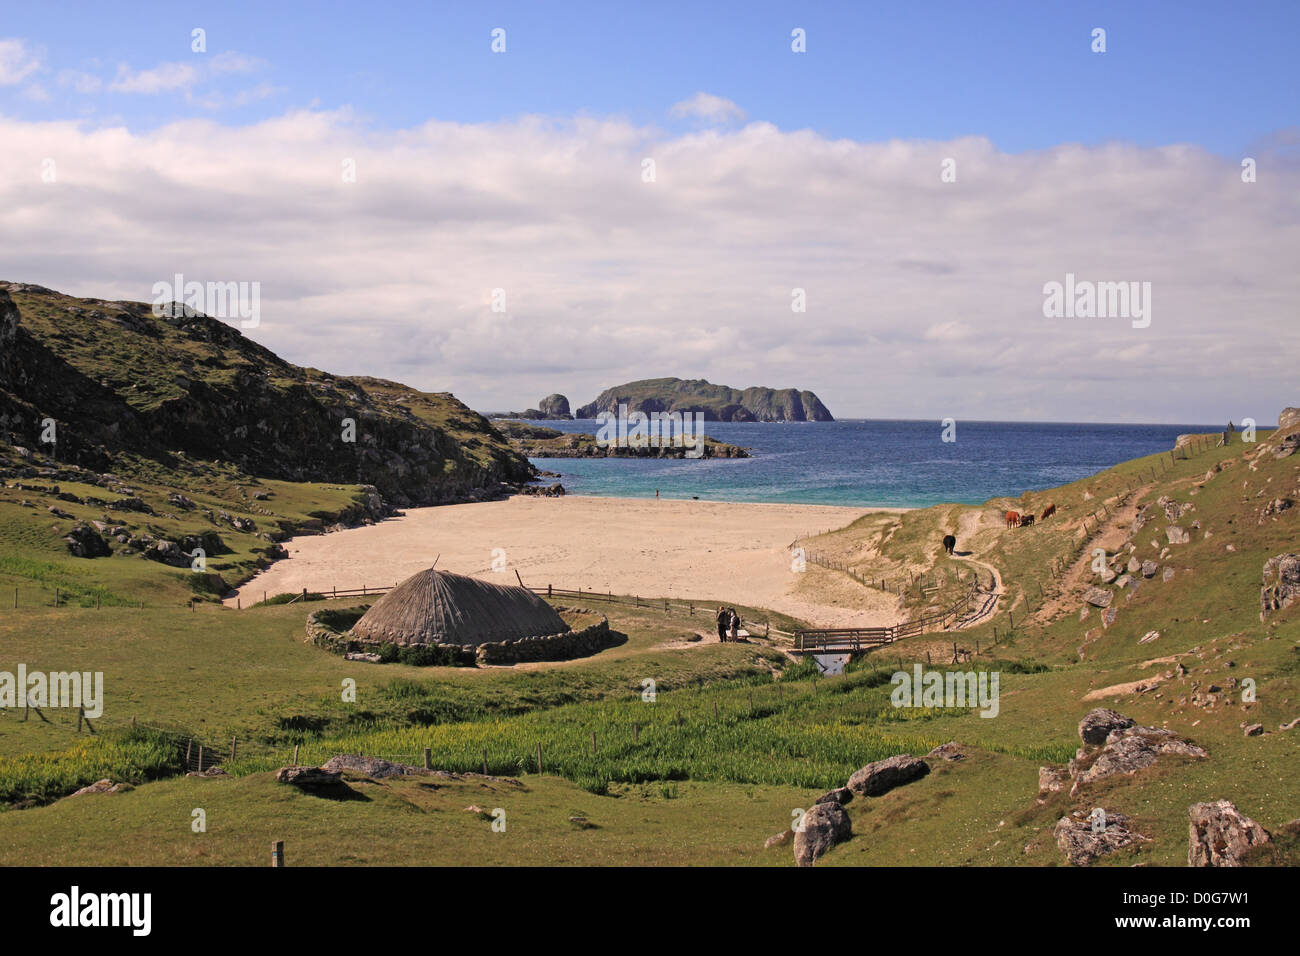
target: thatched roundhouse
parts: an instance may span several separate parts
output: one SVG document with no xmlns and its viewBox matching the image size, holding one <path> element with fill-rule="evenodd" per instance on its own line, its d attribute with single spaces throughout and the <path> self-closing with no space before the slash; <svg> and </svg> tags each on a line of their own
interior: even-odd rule
<svg viewBox="0 0 1300 956">
<path fill-rule="evenodd" d="M 378 600 L 353 626 L 352 633 L 359 640 L 378 643 L 389 642 L 401 646 L 421 644 L 475 646 L 491 642 L 506 642 L 567 632 L 570 628 L 551 606 L 526 588 L 491 583 L 463 575 L 430 569 L 411 576 Z"/>
</svg>

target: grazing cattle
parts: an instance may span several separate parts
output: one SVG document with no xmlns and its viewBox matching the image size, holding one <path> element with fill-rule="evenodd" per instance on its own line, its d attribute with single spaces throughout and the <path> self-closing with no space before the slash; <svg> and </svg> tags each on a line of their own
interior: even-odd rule
<svg viewBox="0 0 1300 956">
<path fill-rule="evenodd" d="M 1021 527 L 1033 526 L 1035 522 L 1035 516 L 1031 513 L 1024 515 L 1021 519 Z"/>
<path fill-rule="evenodd" d="M 1021 521 L 1021 516 L 1018 512 L 1012 511 L 1006 511 L 1006 525 L 1008 528 L 1020 526 Z"/>
<path fill-rule="evenodd" d="M 1053 503 L 1047 506 L 1042 513 L 1039 520 L 1044 520 L 1056 513 L 1056 505 Z"/>
<path fill-rule="evenodd" d="M 946 553 L 951 556 L 954 551 L 956 543 L 956 539 L 954 535 L 949 534 L 944 536 L 942 543 Z"/>
</svg>

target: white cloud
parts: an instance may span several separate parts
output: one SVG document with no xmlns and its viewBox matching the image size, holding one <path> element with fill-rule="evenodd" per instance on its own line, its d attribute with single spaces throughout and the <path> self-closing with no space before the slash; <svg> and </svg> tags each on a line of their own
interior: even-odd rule
<svg viewBox="0 0 1300 956">
<path fill-rule="evenodd" d="M 39 69 L 41 65 L 41 57 L 39 53 L 28 46 L 25 40 L 14 38 L 0 39 L 0 86 L 18 84 Z"/>
<path fill-rule="evenodd" d="M 137 71 L 124 64 L 119 67 L 116 77 L 109 86 L 109 91 L 129 93 L 151 94 L 189 88 L 197 81 L 199 73 L 194 65 L 180 62 L 162 63 L 151 69 Z"/>
<path fill-rule="evenodd" d="M 152 284 L 179 272 L 196 279 L 260 281 L 263 322 L 251 335 L 293 361 L 347 374 L 372 374 L 457 394 L 480 409 L 525 407 L 556 390 L 583 404 L 605 386 L 648 376 L 704 377 L 727 384 L 811 387 L 839 416 L 998 418 L 1135 421 L 1272 419 L 1283 405 L 1298 405 L 1292 357 L 1300 346 L 1294 303 L 1300 300 L 1300 166 L 1283 153 L 1259 152 L 1260 182 L 1243 185 L 1238 164 L 1194 147 L 1066 146 L 1012 156 L 984 141 L 858 143 L 764 124 L 671 136 L 616 120 L 541 118 L 475 125 L 435 122 L 392 132 L 363 127 L 347 112 L 302 111 L 241 127 L 191 119 L 149 131 L 0 120 L 0 253 L 7 279 L 31 281 L 81 295 L 149 300 Z M 1092 281 L 1152 281 L 1154 315 L 1146 330 L 1121 320 L 1045 319 L 1042 287 L 1068 273 Z M 33 156 L 57 160 L 59 182 L 34 187 Z M 506 289 L 508 313 L 495 314 L 488 305 L 492 288 Z M 959 182 L 940 183 L 941 161 L 958 158 Z M 641 159 L 656 158 L 658 182 L 641 182 Z M 806 289 L 807 313 L 791 313 L 791 289 Z M 355 159 L 357 183 L 342 182 L 343 160 Z"/>
<path fill-rule="evenodd" d="M 678 117 L 689 117 L 713 123 L 727 123 L 745 119 L 745 111 L 732 101 L 712 94 L 697 92 L 693 97 L 675 104 L 671 107 L 671 114 Z"/>
</svg>

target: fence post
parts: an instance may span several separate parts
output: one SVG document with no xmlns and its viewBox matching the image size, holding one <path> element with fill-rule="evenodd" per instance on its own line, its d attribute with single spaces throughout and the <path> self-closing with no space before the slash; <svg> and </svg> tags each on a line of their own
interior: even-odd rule
<svg viewBox="0 0 1300 956">
<path fill-rule="evenodd" d="M 488 776 L 488 770 L 487 751 L 485 747 L 482 750 L 483 765 L 482 763 L 482 772 L 484 776 Z"/>
<path fill-rule="evenodd" d="M 431 755 L 431 748 L 426 746 L 423 750 L 423 757 L 424 769 L 428 770 L 432 770 Z M 539 766 L 540 764 L 540 756 L 539 758 Z"/>
<path fill-rule="evenodd" d="M 203 768 L 203 747 L 200 743 L 198 750 L 198 771 L 201 775 Z"/>
<path fill-rule="evenodd" d="M 298 766 L 299 752 L 299 744 L 295 744 L 293 755 L 292 766 Z"/>
<path fill-rule="evenodd" d="M 77 733 L 81 733 L 84 710 L 81 706 L 78 707 L 77 726 Z"/>
<path fill-rule="evenodd" d="M 597 736 L 594 730 L 591 735 L 592 745 L 592 749 L 593 757 L 597 752 Z"/>
<path fill-rule="evenodd" d="M 541 774 L 543 765 L 542 762 L 542 747 L 539 741 L 536 746 L 536 757 L 538 769 L 538 773 Z"/>
<path fill-rule="evenodd" d="M 187 747 L 185 759 L 186 769 L 188 770 L 191 754 L 192 742 L 193 744 L 192 738 L 187 740 Z"/>
<path fill-rule="evenodd" d="M 231 753 L 230 758 L 232 761 L 235 760 L 237 751 L 237 738 L 234 736 L 232 736 Z"/>
<path fill-rule="evenodd" d="M 639 725 L 636 721 L 633 724 L 633 741 L 636 745 L 639 741 Z"/>
<path fill-rule="evenodd" d="M 284 865 L 284 842 L 278 840 L 273 842 L 272 855 L 272 868 L 282 868 Z"/>
</svg>

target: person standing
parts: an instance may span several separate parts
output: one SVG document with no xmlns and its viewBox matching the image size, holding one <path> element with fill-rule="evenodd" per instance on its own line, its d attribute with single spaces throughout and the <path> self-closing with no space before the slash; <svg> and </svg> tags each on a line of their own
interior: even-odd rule
<svg viewBox="0 0 1300 956">
<path fill-rule="evenodd" d="M 729 609 L 730 615 L 729 628 L 730 626 L 730 638 L 732 642 L 738 642 L 739 637 L 738 633 L 741 622 L 741 618 L 734 608 Z"/>
<path fill-rule="evenodd" d="M 727 632 L 729 623 L 727 609 L 723 607 L 719 607 L 716 617 L 716 624 L 719 642 L 727 642 Z"/>
</svg>

